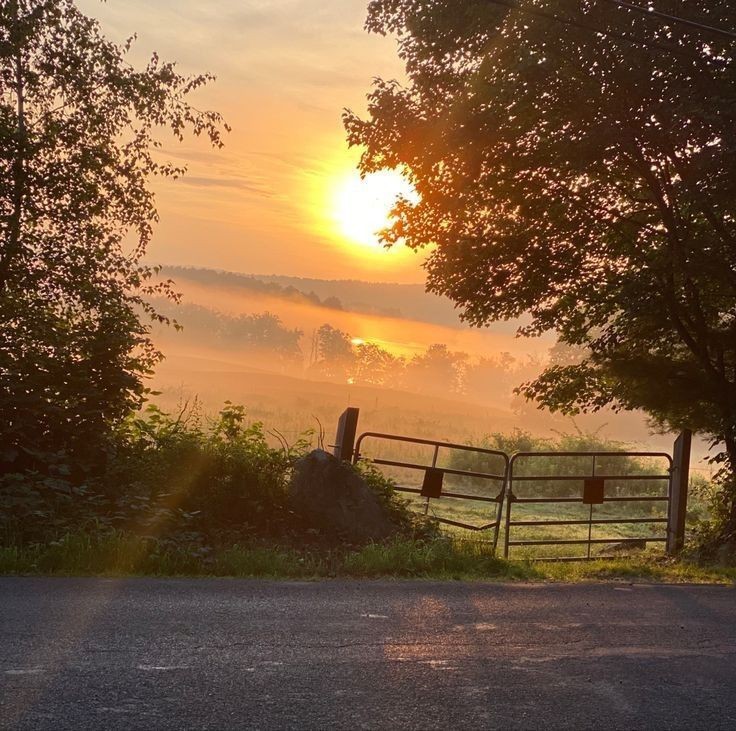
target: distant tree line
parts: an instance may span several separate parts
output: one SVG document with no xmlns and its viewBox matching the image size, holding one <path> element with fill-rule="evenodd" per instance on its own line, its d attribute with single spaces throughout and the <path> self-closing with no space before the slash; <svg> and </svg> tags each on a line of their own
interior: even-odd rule
<svg viewBox="0 0 736 731">
<path fill-rule="evenodd" d="M 161 302 L 156 305 L 162 311 L 167 313 L 171 320 L 176 319 L 178 327 L 186 333 L 188 337 L 199 345 L 219 348 L 260 351 L 279 363 L 301 363 L 303 357 L 300 342 L 304 331 L 286 327 L 278 316 L 267 311 L 262 313 L 230 315 L 199 305 L 187 303 L 172 307 L 167 307 L 166 303 Z M 163 325 L 158 329 L 160 333 L 171 331 L 167 326 Z"/>
<path fill-rule="evenodd" d="M 532 377 L 541 370 L 543 364 L 537 359 L 530 357 L 523 361 L 516 359 L 508 351 L 474 360 L 465 352 L 453 351 L 444 343 L 431 344 L 425 351 L 408 358 L 396 355 L 377 343 L 352 338 L 350 334 L 325 323 L 315 333 L 313 360 L 307 368 L 312 374 L 338 381 L 359 385 L 387 387 L 412 391 L 459 396 L 466 395 L 489 401 L 509 401 L 517 384 L 523 379 Z"/>
<path fill-rule="evenodd" d="M 165 273 L 178 279 L 187 279 L 209 287 L 217 288 L 230 287 L 246 290 L 253 293 L 276 297 L 296 302 L 342 311 L 344 307 L 340 299 L 333 296 L 321 298 L 313 291 L 306 292 L 291 285 L 282 285 L 275 282 L 268 282 L 249 275 L 202 268 L 166 266 Z"/>
<path fill-rule="evenodd" d="M 168 308 L 165 302 L 155 303 L 158 309 L 177 321 L 189 339 L 198 345 L 243 352 L 261 359 L 265 358 L 277 369 L 306 374 L 312 377 L 357 385 L 381 387 L 452 396 L 471 396 L 482 400 L 509 403 L 514 389 L 521 381 L 534 377 L 543 368 L 543 362 L 531 357 L 521 361 L 507 352 L 475 359 L 465 352 L 451 350 L 446 344 L 437 343 L 410 357 L 396 355 L 379 343 L 354 337 L 348 333 L 325 322 L 314 332 L 309 353 L 302 345 L 305 333 L 302 329 L 287 327 L 278 316 L 270 312 L 230 315 L 197 304 L 184 304 Z M 170 331 L 162 326 L 161 332 Z"/>
</svg>

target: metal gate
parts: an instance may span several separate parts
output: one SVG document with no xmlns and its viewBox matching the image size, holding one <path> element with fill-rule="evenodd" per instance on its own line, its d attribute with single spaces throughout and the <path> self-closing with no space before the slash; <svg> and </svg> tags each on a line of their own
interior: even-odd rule
<svg viewBox="0 0 736 731">
<path fill-rule="evenodd" d="M 366 458 L 377 465 L 396 468 L 421 477 L 421 484 L 414 486 L 398 483 L 397 490 L 423 499 L 423 509 L 426 515 L 434 501 L 468 501 L 493 505 L 492 520 L 478 525 L 444 516 L 433 515 L 442 523 L 472 531 L 491 531 L 494 553 L 498 544 L 505 503 L 504 557 L 508 558 L 512 548 L 531 547 L 582 546 L 585 552 L 577 556 L 554 555 L 546 558 L 557 560 L 575 560 L 610 557 L 592 552 L 593 546 L 631 547 L 666 542 L 667 553 L 677 554 L 684 545 L 692 432 L 684 430 L 674 444 L 673 453 L 632 451 L 620 452 L 523 452 L 510 456 L 501 451 L 467 445 L 367 431 L 356 440 L 359 409 L 351 406 L 340 417 L 333 454 L 339 459 L 355 462 Z M 382 453 L 366 455 L 362 452 L 368 439 L 380 445 L 399 444 L 431 447 L 431 457 L 416 461 L 397 458 Z M 442 455 L 448 450 L 479 457 L 482 469 L 464 469 L 442 464 Z M 601 528 L 614 531 L 623 526 L 641 526 L 639 534 L 597 535 Z M 574 536 L 554 537 L 544 532 L 556 528 L 572 532 Z M 545 512 L 545 505 L 557 505 L 564 517 Z M 496 460 L 497 468 L 482 464 L 484 458 Z M 572 486 L 568 494 L 558 494 L 562 485 Z M 550 459 L 558 460 L 558 468 L 550 469 Z M 537 515 L 523 514 L 536 506 Z M 666 527 L 666 531 L 656 532 L 659 526 Z M 460 482 L 458 487 L 446 483 Z"/>
<path fill-rule="evenodd" d="M 558 560 L 574 560 L 611 557 L 592 553 L 592 546 L 643 547 L 652 542 L 666 542 L 671 491 L 670 487 L 673 461 L 669 454 L 660 452 L 526 452 L 514 454 L 509 463 L 509 482 L 504 538 L 504 557 L 508 558 L 512 547 L 579 546 L 585 547 L 585 554 L 577 556 L 548 556 L 543 558 Z M 641 525 L 644 532 L 639 535 L 598 535 L 597 530 L 602 527 L 612 531 L 615 527 Z M 545 505 L 566 506 L 568 516 L 559 520 L 544 514 Z M 554 537 L 555 527 L 573 533 L 572 537 Z M 537 506 L 536 514 L 523 513 L 530 506 Z M 657 505 L 664 507 L 660 514 L 652 510 Z M 654 530 L 661 524 L 665 530 L 660 533 Z M 643 468 L 642 460 L 647 460 L 649 465 Z M 524 532 L 520 539 L 513 534 Z M 620 509 L 629 506 L 627 513 Z"/>
<path fill-rule="evenodd" d="M 423 446 L 430 447 L 431 457 L 423 461 L 407 461 L 400 459 L 388 459 L 379 449 L 378 456 L 371 454 L 370 460 L 373 464 L 401 469 L 407 474 L 415 473 L 421 480 L 421 485 L 415 486 L 397 484 L 395 490 L 424 498 L 424 514 L 428 513 L 434 500 L 467 501 L 494 505 L 491 514 L 492 520 L 479 525 L 434 514 L 433 517 L 441 523 L 472 531 L 491 531 L 494 553 L 498 543 L 509 468 L 509 456 L 501 451 L 439 441 L 374 432 L 366 432 L 359 436 L 355 445 L 353 460 L 355 464 L 366 456 L 362 453 L 368 440 L 385 447 L 386 443 Z M 449 451 L 475 455 L 489 462 L 487 470 L 460 469 L 442 465 L 442 456 Z M 459 486 L 446 485 L 446 477 Z M 499 469 L 494 469 L 490 462 L 496 462 Z"/>
</svg>

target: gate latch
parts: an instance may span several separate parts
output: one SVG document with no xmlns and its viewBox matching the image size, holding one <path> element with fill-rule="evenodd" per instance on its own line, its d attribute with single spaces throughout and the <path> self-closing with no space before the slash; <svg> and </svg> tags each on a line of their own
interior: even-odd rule
<svg viewBox="0 0 736 731">
<path fill-rule="evenodd" d="M 427 468 L 425 472 L 421 492 L 421 496 L 428 498 L 441 498 L 444 472 L 440 469 L 434 468 Z"/>
</svg>

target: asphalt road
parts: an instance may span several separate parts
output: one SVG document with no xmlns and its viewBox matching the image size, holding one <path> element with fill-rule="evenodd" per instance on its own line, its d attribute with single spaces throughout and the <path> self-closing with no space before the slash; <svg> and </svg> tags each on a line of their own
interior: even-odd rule
<svg viewBox="0 0 736 731">
<path fill-rule="evenodd" d="M 736 728 L 736 591 L 728 588 L 625 585 L 494 585 L 412 582 L 351 582 L 291 583 L 233 580 L 125 580 L 0 578 L 0 729 L 181 729 L 538 728 L 679 728 L 697 729 Z"/>
</svg>

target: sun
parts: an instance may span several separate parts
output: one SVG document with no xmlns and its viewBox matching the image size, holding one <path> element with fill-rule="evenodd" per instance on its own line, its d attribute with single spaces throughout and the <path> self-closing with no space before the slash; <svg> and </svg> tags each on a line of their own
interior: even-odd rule
<svg viewBox="0 0 736 731">
<path fill-rule="evenodd" d="M 389 214 L 397 199 L 403 197 L 411 201 L 416 201 L 418 197 L 412 185 L 398 171 L 389 170 L 377 172 L 361 178 L 357 172 L 352 172 L 339 180 L 334 189 L 332 207 L 334 222 L 341 237 L 348 242 L 376 252 L 383 251 L 383 245 L 378 236 L 379 232 L 390 224 Z"/>
</svg>

